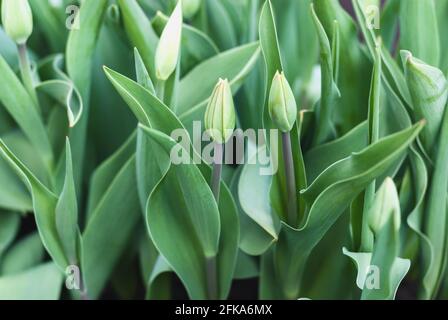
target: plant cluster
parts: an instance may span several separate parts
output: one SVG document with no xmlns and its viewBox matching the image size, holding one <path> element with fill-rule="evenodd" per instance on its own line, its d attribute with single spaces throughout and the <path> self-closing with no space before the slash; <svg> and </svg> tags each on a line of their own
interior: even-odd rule
<svg viewBox="0 0 448 320">
<path fill-rule="evenodd" d="M 86 0 L 82 1 L 2 0 L 0 36 L 0 299 L 100 299 L 105 297 L 167 299 L 180 295 L 173 288 L 174 280 L 181 284 L 190 299 L 226 299 L 242 287 L 240 280 L 253 278 L 259 299 L 426 299 L 447 298 L 448 216 L 448 43 L 442 35 L 448 28 L 448 0 Z M 249 135 L 247 130 L 261 130 L 261 135 Z"/>
</svg>

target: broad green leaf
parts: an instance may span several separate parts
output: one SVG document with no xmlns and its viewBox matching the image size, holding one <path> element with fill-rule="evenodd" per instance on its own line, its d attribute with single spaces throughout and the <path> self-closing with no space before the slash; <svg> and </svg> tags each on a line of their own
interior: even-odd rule
<svg viewBox="0 0 448 320">
<path fill-rule="evenodd" d="M 314 136 L 314 144 L 317 145 L 327 142 L 335 137 L 336 133 L 332 117 L 332 110 L 335 106 L 335 102 L 340 96 L 334 76 L 335 76 L 335 72 L 338 68 L 339 61 L 333 61 L 333 56 L 338 53 L 339 48 L 331 47 L 329 40 L 321 23 L 314 10 L 314 6 L 311 4 L 311 9 L 313 20 L 318 36 L 320 47 L 321 71 L 321 99 L 317 105 L 317 109 L 315 113 L 317 118 L 317 123 L 316 132 Z M 335 33 L 339 34 L 339 26 L 336 22 L 333 27 Z"/>
<path fill-rule="evenodd" d="M 38 233 L 35 232 L 22 239 L 11 247 L 4 255 L 1 260 L 0 267 L 0 275 L 3 276 L 20 273 L 29 269 L 41 263 L 44 257 L 45 251 Z"/>
<path fill-rule="evenodd" d="M 126 32 L 133 46 L 137 48 L 140 53 L 151 78 L 151 79 L 155 79 L 155 66 L 154 68 L 155 51 L 159 40 L 151 25 L 150 19 L 148 19 L 136 0 L 119 0 L 118 2 L 123 19 Z"/>
<path fill-rule="evenodd" d="M 25 186 L 15 174 L 5 161 L 6 160 L 0 159 L 0 180 L 4 186 L 9 186 L 6 188 L 0 188 L 0 208 L 8 210 L 13 210 L 21 212 L 26 212 L 32 210 L 32 202 L 28 192 Z"/>
<path fill-rule="evenodd" d="M 50 141 L 42 120 L 32 99 L 22 85 L 17 77 L 8 65 L 4 59 L 0 55 L 0 74 L 2 74 L 2 84 L 0 87 L 0 100 L 13 118 L 19 125 L 27 137 L 34 145 L 47 166 L 51 164 L 53 157 Z"/>
<path fill-rule="evenodd" d="M 259 268 L 257 262 L 255 258 L 249 255 L 248 255 L 241 251 L 238 251 L 238 255 L 237 260 L 234 277 L 234 279 L 248 279 L 257 277 L 259 274 Z"/>
<path fill-rule="evenodd" d="M 0 155 L 11 167 L 27 187 L 32 196 L 34 213 L 38 230 L 44 245 L 51 257 L 58 267 L 63 270 L 67 264 L 67 260 L 62 248 L 62 247 L 56 227 L 55 215 L 55 211 L 57 203 L 57 197 L 33 175 L 33 173 L 18 159 L 4 143 L 0 138 Z"/>
<path fill-rule="evenodd" d="M 55 52 L 59 52 L 63 51 L 66 40 L 68 33 L 66 28 L 61 27 L 61 24 L 65 22 L 64 19 L 65 17 L 62 12 L 61 8 L 57 8 L 51 5 L 51 1 L 47 1 L 31 0 L 29 2 L 38 28 L 42 30 L 45 35 L 46 39 L 50 44 L 53 51 Z"/>
<path fill-rule="evenodd" d="M 424 227 L 425 232 L 433 248 L 431 262 L 423 280 L 425 291 L 425 298 L 433 298 L 437 293 L 440 286 L 441 280 L 444 274 L 445 262 L 447 258 L 445 254 L 445 250 L 447 241 L 447 216 L 448 210 L 447 206 L 448 174 L 448 168 L 446 164 L 448 161 L 448 146 L 444 139 L 448 134 L 448 111 L 445 110 L 442 126 L 439 136 L 438 146 L 434 154 L 435 163 L 431 181 L 429 186 L 426 211 L 425 213 L 426 223 Z"/>
<path fill-rule="evenodd" d="M 0 210 L 0 259 L 3 253 L 9 246 L 14 240 L 19 230 L 20 224 L 20 216 L 16 213 L 11 212 L 7 212 Z"/>
<path fill-rule="evenodd" d="M 82 235 L 82 271 L 89 298 L 97 298 L 102 291 L 106 283 L 135 229 L 141 215 L 136 183 L 135 168 L 135 156 L 131 156 L 119 171 L 115 171 L 115 177 L 110 182 L 106 191 L 92 213 L 88 223 Z M 105 176 L 110 177 L 111 173 Z"/>
<path fill-rule="evenodd" d="M 315 33 L 311 31 L 313 27 L 313 23 L 312 16 L 309 9 L 312 0 L 304 0 L 302 1 L 290 0 L 282 1 L 272 1 L 275 10 L 278 29 L 278 36 L 284 65 L 285 73 L 292 79 L 299 83 L 301 88 L 310 79 L 313 67 L 318 60 L 318 39 Z"/>
<path fill-rule="evenodd" d="M 237 37 L 235 28 L 236 26 L 231 19 L 230 13 L 226 8 L 222 1 L 208 0 L 203 0 L 205 8 L 207 13 L 208 31 L 212 36 L 221 50 L 227 50 L 232 48 L 237 45 Z"/>
<path fill-rule="evenodd" d="M 0 277 L 0 300 L 56 300 L 60 298 L 60 295 L 63 278 L 62 274 L 54 264 L 50 262 L 25 271 L 21 273 L 3 277 Z"/>
<path fill-rule="evenodd" d="M 446 18 L 446 13 L 448 10 L 448 0 L 439 0 L 435 1 L 436 11 L 439 31 L 439 35 L 443 33 L 447 30 L 448 26 L 448 21 Z M 440 66 L 442 70 L 443 70 L 445 74 L 448 72 L 448 58 L 447 54 L 448 50 L 448 42 L 446 37 L 440 35 L 441 47 L 441 57 Z"/>
<path fill-rule="evenodd" d="M 78 207 L 73 172 L 72 157 L 70 144 L 67 137 L 66 144 L 66 154 L 65 156 L 66 160 L 65 177 L 64 184 L 55 209 L 56 228 L 65 253 L 70 264 L 75 264 L 79 262 L 77 243 L 78 243 L 79 232 L 78 223 Z"/>
<path fill-rule="evenodd" d="M 170 286 L 171 275 L 172 269 L 163 257 L 159 255 L 155 263 L 147 285 L 148 288 L 146 294 L 146 298 L 151 300 L 160 299 L 169 299 L 170 295 Z"/>
<path fill-rule="evenodd" d="M 114 154 L 106 160 L 96 169 L 91 178 L 89 192 L 87 210 L 87 221 L 88 221 L 104 195 L 120 170 L 134 153 L 135 149 L 136 134 L 134 133 L 129 138 Z"/>
<path fill-rule="evenodd" d="M 0 55 L 3 56 L 7 63 L 15 68 L 18 64 L 18 58 L 17 47 L 14 42 L 14 41 L 9 38 L 6 34 L 1 25 L 0 28 Z"/>
<path fill-rule="evenodd" d="M 122 97 L 131 109 L 139 122 L 147 126 L 158 128 L 164 128 L 165 132 L 170 132 L 176 129 L 183 128 L 179 121 L 169 108 L 165 106 L 162 102 L 149 91 L 134 81 L 106 67 L 104 69 L 107 76 Z"/>
<path fill-rule="evenodd" d="M 78 29 L 73 28 L 70 32 L 67 43 L 66 50 L 66 66 L 68 74 L 81 95 L 84 109 L 83 115 L 80 119 L 78 124 L 70 133 L 70 140 L 72 145 L 73 153 L 74 172 L 75 182 L 78 188 L 80 184 L 85 152 L 85 148 L 89 107 L 91 79 L 92 72 L 91 70 L 94 51 L 102 22 L 103 16 L 107 7 L 108 0 L 100 0 L 94 1 L 91 0 L 82 2 L 78 15 L 80 28 Z"/>
<path fill-rule="evenodd" d="M 145 66 L 142 58 L 137 48 L 134 48 L 134 58 L 135 62 L 136 78 L 138 83 L 148 90 L 154 95 L 156 94 L 155 91 L 154 85 L 148 72 Z"/>
<path fill-rule="evenodd" d="M 146 211 L 149 230 L 155 245 L 183 281 L 191 297 L 206 298 L 206 288 L 205 275 L 206 259 L 216 257 L 218 250 L 221 224 L 220 223 L 218 207 L 214 200 L 213 195 L 207 183 L 197 167 L 193 165 L 173 165 L 163 168 L 162 177 L 148 199 Z M 164 148 L 164 151 L 167 155 L 176 143 L 160 133 L 142 128 L 146 135 Z M 195 184 L 195 189 L 188 188 Z"/>
<path fill-rule="evenodd" d="M 332 164 L 340 160 L 349 156 L 353 152 L 359 152 L 367 146 L 368 128 L 367 122 L 363 122 L 345 135 L 340 138 L 326 144 L 321 145 L 308 151 L 305 155 L 305 160 L 307 172 L 307 177 L 310 182 L 314 181 L 316 177 Z"/>
<path fill-rule="evenodd" d="M 245 166 L 241 166 L 232 179 L 229 185 L 237 206 L 239 214 L 240 226 L 240 241 L 239 246 L 242 251 L 248 255 L 257 256 L 263 254 L 272 244 L 275 238 L 264 229 L 243 210 L 241 200 L 242 199 L 246 200 L 247 206 L 250 206 L 249 202 L 251 198 L 243 197 L 240 199 L 239 194 L 239 188 L 242 172 Z"/>
<path fill-rule="evenodd" d="M 202 119 L 205 108 L 210 95 L 219 78 L 228 79 L 233 91 L 235 93 L 257 60 L 259 55 L 259 47 L 258 43 L 251 43 L 238 47 L 234 48 L 219 54 L 203 62 L 197 66 L 182 79 L 179 86 L 178 107 L 177 111 L 181 119 L 186 118 L 192 118 L 191 114 L 195 113 L 197 120 Z"/>
<path fill-rule="evenodd" d="M 438 0 L 408 0 L 402 2 L 400 6 L 400 13 L 399 17 L 400 21 L 400 48 L 411 51 L 415 56 L 433 66 L 439 66 L 440 58 L 440 45 L 439 32 L 436 13 L 436 8 L 435 4 Z"/>
<path fill-rule="evenodd" d="M 280 224 L 279 217 L 272 207 L 269 198 L 272 179 L 272 176 L 267 174 L 262 174 L 263 168 L 265 172 L 270 172 L 268 168 L 262 166 L 259 161 L 256 161 L 260 154 L 264 153 L 266 156 L 266 147 L 261 148 L 263 149 L 257 151 L 253 158 L 249 159 L 247 164 L 242 170 L 238 186 L 238 194 L 241 207 L 245 214 L 247 215 L 263 229 L 271 238 L 271 243 L 277 240 Z"/>
<path fill-rule="evenodd" d="M 239 232 L 235 232 L 239 228 L 236 208 L 230 193 L 223 183 L 219 203 L 219 208 L 214 200 L 213 195 L 205 179 L 211 176 L 210 167 L 202 165 L 201 170 L 193 164 L 187 165 L 183 164 L 177 165 L 172 164 L 163 171 L 163 176 L 149 197 L 146 211 L 149 230 L 155 245 L 181 279 L 185 286 L 191 298 L 204 299 L 207 295 L 205 274 L 207 260 L 216 256 L 219 298 L 223 299 L 227 297 L 230 287 L 236 260 Z M 152 139 L 161 146 L 167 155 L 177 143 L 164 134 L 149 128 L 141 128 L 149 139 Z M 193 191 L 187 187 L 193 184 L 197 187 Z M 168 233 L 177 236 L 167 238 Z M 178 195 L 173 195 L 171 191 L 176 191 Z"/>
</svg>

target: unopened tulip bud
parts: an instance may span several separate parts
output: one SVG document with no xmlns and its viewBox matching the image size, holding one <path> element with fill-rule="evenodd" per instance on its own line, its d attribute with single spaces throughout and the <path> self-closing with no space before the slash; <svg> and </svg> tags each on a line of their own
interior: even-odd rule
<svg viewBox="0 0 448 320">
<path fill-rule="evenodd" d="M 182 5 L 183 14 L 186 19 L 190 19 L 191 18 L 197 13 L 199 9 L 201 4 L 201 0 L 182 0 Z"/>
<path fill-rule="evenodd" d="M 183 21 L 182 18 L 182 1 L 179 0 L 161 35 L 156 51 L 155 60 L 156 75 L 159 80 L 167 80 L 175 70 L 179 59 L 181 42 L 182 26 Z"/>
<path fill-rule="evenodd" d="M 431 66 L 416 58 L 408 51 L 402 50 L 401 55 L 405 71 L 406 79 L 410 92 L 415 113 L 417 120 L 424 119 L 428 122 L 422 132 L 422 142 L 426 150 L 430 151 L 439 132 L 443 116 L 448 97 L 448 85 L 447 80 L 442 71 L 435 67 Z"/>
<path fill-rule="evenodd" d="M 206 109 L 204 123 L 205 121 L 205 128 L 212 139 L 218 143 L 226 143 L 232 135 L 236 124 L 236 120 L 235 109 L 231 89 L 227 79 L 219 79 L 219 80 L 213 91 Z"/>
<path fill-rule="evenodd" d="M 292 129 L 297 117 L 297 105 L 291 88 L 283 73 L 277 71 L 272 82 L 269 97 L 268 107 L 270 116 L 275 126 L 283 132 L 288 132 Z"/>
<path fill-rule="evenodd" d="M 24 44 L 32 33 L 33 29 L 33 19 L 31 9 L 29 5 L 28 0 L 3 0 L 1 10 L 2 8 L 2 22 L 4 29 L 8 36 L 18 44 Z"/>
<path fill-rule="evenodd" d="M 383 183 L 376 193 L 375 198 L 369 213 L 369 225 L 372 230 L 375 234 L 379 234 L 379 233 L 388 221 L 392 220 L 394 230 L 398 231 L 400 227 L 400 207 L 398 194 L 394 183 L 392 179 L 388 177 Z"/>
</svg>

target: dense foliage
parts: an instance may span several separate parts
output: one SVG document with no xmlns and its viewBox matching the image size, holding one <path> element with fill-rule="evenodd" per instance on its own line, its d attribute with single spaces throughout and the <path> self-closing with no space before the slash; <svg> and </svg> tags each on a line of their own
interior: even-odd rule
<svg viewBox="0 0 448 320">
<path fill-rule="evenodd" d="M 225 299 L 237 292 L 262 299 L 425 299 L 448 298 L 447 268 L 448 246 L 448 110 L 448 43 L 443 33 L 448 31 L 448 0 L 83 0 L 2 0 L 0 36 L 0 299 L 93 299 L 110 298 L 167 299 L 186 295 L 192 299 Z M 235 143 L 249 129 L 263 129 L 261 136 L 246 135 L 243 155 L 221 164 L 224 144 Z M 173 149 L 178 151 L 187 162 L 173 163 Z M 267 158 L 276 170 L 263 175 Z M 205 128 L 214 142 L 209 144 L 201 138 Z M 213 159 L 205 161 L 206 152 L 213 153 Z M 174 136 L 182 128 L 187 134 Z"/>
</svg>

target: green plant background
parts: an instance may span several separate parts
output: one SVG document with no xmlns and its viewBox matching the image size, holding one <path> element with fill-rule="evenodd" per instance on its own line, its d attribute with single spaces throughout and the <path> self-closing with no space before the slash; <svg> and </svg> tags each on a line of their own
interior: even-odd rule
<svg viewBox="0 0 448 320">
<path fill-rule="evenodd" d="M 155 70 L 156 48 L 177 0 L 83 0 L 79 10 L 79 29 L 66 29 L 67 7 L 78 1 L 29 0 L 34 20 L 34 31 L 27 43 L 36 100 L 21 78 L 17 47 L 0 26 L 0 299 L 131 299 L 210 298 L 207 270 L 211 258 L 216 264 L 217 297 L 275 299 L 448 299 L 447 262 L 448 121 L 447 102 L 448 43 L 444 35 L 448 30 L 448 0 L 202 0 L 193 16 L 183 17 L 181 51 L 174 74 L 165 82 L 162 96 Z M 293 90 L 299 112 L 291 134 L 297 202 L 297 223 L 293 226 L 286 221 L 287 197 L 283 157 L 278 157 L 279 171 L 273 176 L 260 176 L 260 165 L 224 165 L 219 202 L 214 199 L 209 183 L 212 168 L 207 164 L 172 165 L 169 152 L 176 143 L 170 136 L 173 130 L 185 128 L 190 134 L 186 145 L 193 151 L 193 121 L 203 121 L 208 100 L 219 78 L 227 78 L 233 92 L 239 129 L 273 129 L 267 106 L 272 79 L 277 71 L 283 71 Z M 68 265 L 80 267 L 82 290 L 68 290 L 65 285 Z M 380 270 L 379 289 L 367 287 L 372 264 Z M 379 8 L 380 28 L 369 28 L 371 8 Z M 258 153 L 271 152 L 269 143 L 259 148 Z"/>
</svg>

